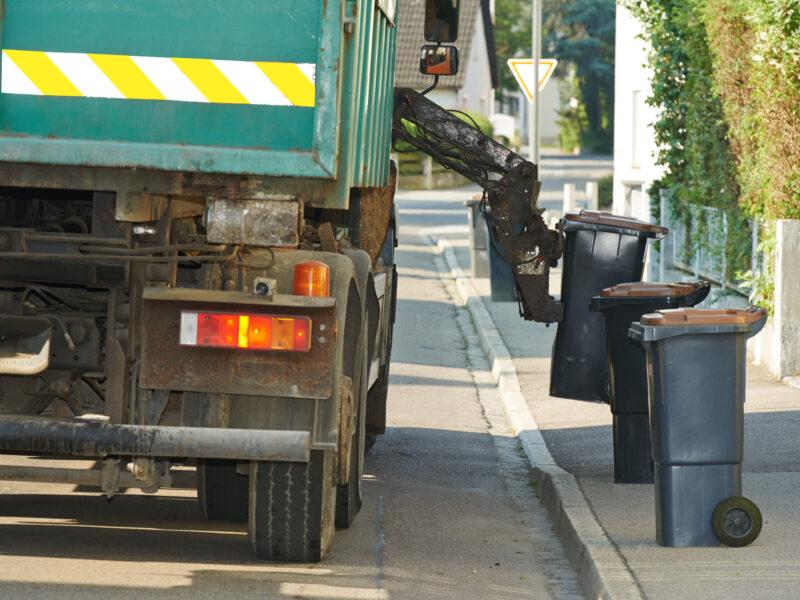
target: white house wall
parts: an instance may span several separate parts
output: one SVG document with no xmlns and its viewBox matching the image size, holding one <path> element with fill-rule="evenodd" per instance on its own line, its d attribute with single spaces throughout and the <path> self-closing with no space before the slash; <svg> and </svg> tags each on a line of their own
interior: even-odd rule
<svg viewBox="0 0 800 600">
<path fill-rule="evenodd" d="M 554 147 L 559 145 L 560 127 L 559 122 L 560 94 L 558 82 L 555 78 L 551 78 L 539 95 L 542 107 L 540 112 L 541 144 L 545 147 Z M 519 127 L 520 139 L 528 140 L 528 114 L 529 104 L 526 97 L 520 92 L 518 96 Z M 501 68 L 509 68 L 506 64 Z"/>
<path fill-rule="evenodd" d="M 449 110 L 462 108 L 459 103 L 458 90 L 451 88 L 436 88 L 427 95 L 429 99 L 438 104 L 444 108 Z"/>
<path fill-rule="evenodd" d="M 479 11 L 476 18 L 476 25 L 469 57 L 461 57 L 460 69 L 466 69 L 465 85 L 459 91 L 458 109 L 476 111 L 487 116 L 493 114 L 495 109 L 494 105 L 495 97 L 492 85 L 488 51 L 486 43 L 484 24 Z"/>
<path fill-rule="evenodd" d="M 638 37 L 642 32 L 642 25 L 623 6 L 618 6 L 616 13 L 615 119 L 614 144 L 614 173 L 613 212 L 646 220 L 651 220 L 647 191 L 653 182 L 661 176 L 663 169 L 655 164 L 657 150 L 652 124 L 657 119 L 658 111 L 645 102 L 651 94 L 651 74 L 646 65 L 648 49 L 646 44 Z"/>
</svg>

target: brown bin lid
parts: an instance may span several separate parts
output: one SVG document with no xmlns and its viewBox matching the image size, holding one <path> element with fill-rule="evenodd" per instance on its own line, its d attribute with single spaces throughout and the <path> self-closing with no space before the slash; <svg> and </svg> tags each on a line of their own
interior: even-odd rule
<svg viewBox="0 0 800 600">
<path fill-rule="evenodd" d="M 750 324 L 758 321 L 768 314 L 766 310 L 754 307 L 750 309 L 702 309 L 690 308 L 668 309 L 643 316 L 641 321 L 643 325 L 656 326 L 690 326 L 744 324 Z"/>
<path fill-rule="evenodd" d="M 670 284 L 642 282 L 631 282 L 617 285 L 603 290 L 600 295 L 603 297 L 681 297 L 686 296 L 696 291 L 702 286 L 697 283 L 674 283 Z"/>
<path fill-rule="evenodd" d="M 565 220 L 590 224 L 596 224 L 650 232 L 656 234 L 665 234 L 669 232 L 667 228 L 656 225 L 630 217 L 615 215 L 607 212 L 584 210 L 577 213 L 567 213 L 564 217 Z"/>
</svg>

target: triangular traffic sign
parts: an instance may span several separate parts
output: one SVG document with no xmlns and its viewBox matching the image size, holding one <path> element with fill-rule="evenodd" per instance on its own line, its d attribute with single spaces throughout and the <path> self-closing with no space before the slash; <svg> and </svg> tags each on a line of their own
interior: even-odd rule
<svg viewBox="0 0 800 600">
<path fill-rule="evenodd" d="M 533 102 L 533 87 L 537 78 L 534 72 L 533 59 L 512 58 L 507 61 L 508 65 L 519 85 L 529 102 Z M 541 91 L 550 79 L 557 65 L 557 59 L 541 59 L 538 76 L 539 91 Z"/>
</svg>

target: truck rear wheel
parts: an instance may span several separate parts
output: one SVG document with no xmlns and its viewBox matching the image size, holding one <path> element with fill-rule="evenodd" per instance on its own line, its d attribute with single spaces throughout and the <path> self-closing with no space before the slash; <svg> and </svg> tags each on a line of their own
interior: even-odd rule
<svg viewBox="0 0 800 600">
<path fill-rule="evenodd" d="M 248 515 L 248 477 L 238 473 L 235 462 L 220 460 L 200 460 L 197 466 L 197 487 L 198 503 L 205 518 L 209 520 L 241 522 L 247 521 Z"/>
<path fill-rule="evenodd" d="M 250 543 L 258 558 L 286 562 L 318 562 L 325 555 L 332 541 L 334 532 L 335 488 L 333 477 L 333 457 L 331 452 L 312 451 L 310 461 L 306 463 L 254 462 L 250 464 L 248 536 Z"/>
</svg>

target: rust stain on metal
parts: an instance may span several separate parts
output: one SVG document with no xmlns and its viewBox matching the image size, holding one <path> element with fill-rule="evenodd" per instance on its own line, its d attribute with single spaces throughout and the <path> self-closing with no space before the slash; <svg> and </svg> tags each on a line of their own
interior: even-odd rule
<svg viewBox="0 0 800 600">
<path fill-rule="evenodd" d="M 299 243 L 300 227 L 302 216 L 302 205 L 293 198 L 259 200 L 255 199 L 244 200 L 213 199 L 209 201 L 207 214 L 208 222 L 208 240 L 212 243 L 236 244 L 241 243 L 262 246 L 295 247 Z"/>
<path fill-rule="evenodd" d="M 388 228 L 391 220 L 394 194 L 397 175 L 396 167 L 392 161 L 390 172 L 390 178 L 387 186 L 380 187 L 360 188 L 359 192 L 360 198 L 360 208 L 357 232 L 356 246 L 366 251 L 369 255 L 374 266 L 386 239 Z"/>
<path fill-rule="evenodd" d="M 324 223 L 318 227 L 318 234 L 322 250 L 328 252 L 338 252 L 338 245 L 335 238 L 332 227 L 330 223 Z"/>
</svg>

